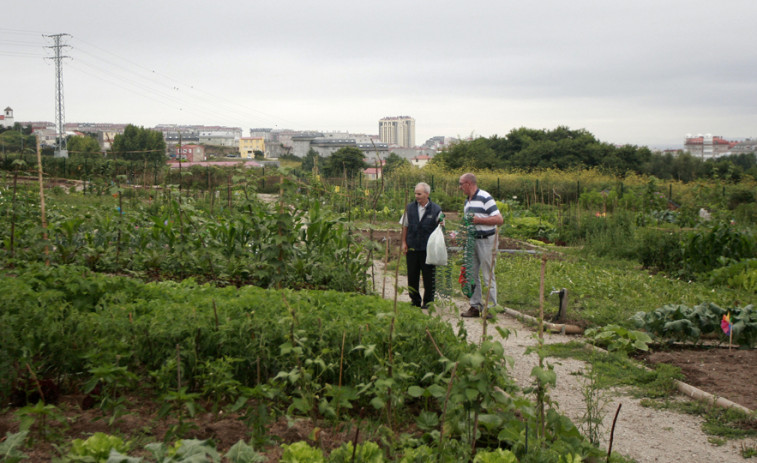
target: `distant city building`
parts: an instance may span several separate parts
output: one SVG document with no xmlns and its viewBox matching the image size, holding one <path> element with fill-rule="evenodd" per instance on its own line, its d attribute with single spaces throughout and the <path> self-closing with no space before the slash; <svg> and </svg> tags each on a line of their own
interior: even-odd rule
<svg viewBox="0 0 757 463">
<path fill-rule="evenodd" d="M 439 136 L 435 136 L 429 139 L 421 146 L 424 148 L 430 148 L 436 151 L 438 151 L 447 146 L 459 140 L 452 137 Z"/>
<path fill-rule="evenodd" d="M 360 134 L 352 134 L 341 132 L 333 132 L 329 133 L 317 132 L 302 132 L 291 136 L 292 149 L 291 153 L 301 158 L 305 157 L 312 148 L 320 157 L 327 157 L 342 148 L 347 147 L 354 147 L 359 149 L 366 155 L 366 162 L 370 164 L 374 162 L 376 158 L 385 159 L 388 154 L 389 149 L 387 144 L 378 141 L 375 136 Z"/>
<path fill-rule="evenodd" d="M 431 160 L 431 156 L 425 155 L 420 155 L 418 156 L 417 156 L 411 160 L 411 164 L 416 167 L 422 168 Z"/>
<path fill-rule="evenodd" d="M 433 157 L 436 153 L 436 150 L 429 148 L 422 148 L 418 147 L 408 148 L 399 148 L 395 147 L 390 149 L 391 153 L 393 153 L 403 158 L 411 161 L 416 158 L 420 156 L 429 156 L 429 158 Z"/>
<path fill-rule="evenodd" d="M 189 162 L 198 162 L 206 160 L 205 153 L 205 148 L 200 145 L 186 145 L 182 144 L 181 147 L 177 146 L 173 147 L 172 152 L 171 158 L 185 160 Z"/>
<path fill-rule="evenodd" d="M 370 167 L 363 170 L 363 174 L 366 180 L 377 180 L 382 178 L 382 168 L 380 167 Z"/>
<path fill-rule="evenodd" d="M 265 141 L 263 137 L 242 137 L 239 141 L 239 153 L 241 158 L 249 159 L 253 159 L 255 156 L 255 151 L 260 151 L 265 155 Z"/>
<path fill-rule="evenodd" d="M 694 156 L 704 160 L 711 159 L 726 155 L 730 152 L 731 148 L 739 143 L 736 141 L 729 141 L 720 136 L 714 136 L 710 134 L 701 134 L 694 136 L 687 134 L 685 138 L 684 146 L 684 150 L 689 152 Z"/>
<path fill-rule="evenodd" d="M 11 107 L 6 107 L 3 114 L 0 115 L 0 126 L 12 128 L 14 125 L 14 120 L 13 111 Z"/>
<path fill-rule="evenodd" d="M 238 146 L 238 142 L 242 135 L 242 129 L 235 127 L 216 127 L 198 126 L 199 132 L 199 143 L 213 146 L 234 147 Z"/>
<path fill-rule="evenodd" d="M 415 147 L 415 119 L 407 116 L 398 116 L 396 117 L 385 117 L 379 120 L 379 137 L 381 142 L 402 147 Z"/>
<path fill-rule="evenodd" d="M 730 154 L 735 155 L 742 154 L 757 153 L 757 139 L 748 138 L 743 141 L 738 143 L 731 148 Z"/>
</svg>

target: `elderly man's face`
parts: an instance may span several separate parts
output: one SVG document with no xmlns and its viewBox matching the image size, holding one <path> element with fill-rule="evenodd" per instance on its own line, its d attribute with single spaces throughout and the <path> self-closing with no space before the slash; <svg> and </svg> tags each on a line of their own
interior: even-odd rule
<svg viewBox="0 0 757 463">
<path fill-rule="evenodd" d="M 416 187 L 414 192 L 416 201 L 418 201 L 421 205 L 425 205 L 428 201 L 429 195 L 422 187 Z"/>
<path fill-rule="evenodd" d="M 460 178 L 459 183 L 459 187 L 465 195 L 469 197 L 471 195 L 472 191 L 472 184 L 462 178 Z"/>
</svg>

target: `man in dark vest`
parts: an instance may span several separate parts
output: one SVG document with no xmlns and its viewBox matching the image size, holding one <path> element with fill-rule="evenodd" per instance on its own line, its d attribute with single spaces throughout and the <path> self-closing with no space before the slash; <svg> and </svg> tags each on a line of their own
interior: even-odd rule
<svg viewBox="0 0 757 463">
<path fill-rule="evenodd" d="M 403 252 L 406 256 L 409 292 L 412 305 L 426 309 L 434 300 L 434 266 L 426 264 L 426 248 L 429 237 L 443 218 L 441 207 L 429 200 L 430 186 L 422 182 L 416 185 L 414 192 L 416 200 L 408 204 L 400 222 L 403 226 L 401 239 Z M 419 290 L 419 282 L 421 272 L 423 276 L 424 293 L 422 299 Z"/>
</svg>

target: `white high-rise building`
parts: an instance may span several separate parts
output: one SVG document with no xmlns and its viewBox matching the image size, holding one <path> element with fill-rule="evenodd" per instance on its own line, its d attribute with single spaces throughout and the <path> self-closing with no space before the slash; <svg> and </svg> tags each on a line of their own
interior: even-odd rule
<svg viewBox="0 0 757 463">
<path fill-rule="evenodd" d="M 402 147 L 406 147 L 410 148 L 415 146 L 415 119 L 407 116 L 398 116 L 396 117 L 385 117 L 379 120 L 379 135 L 381 142 Z"/>
</svg>

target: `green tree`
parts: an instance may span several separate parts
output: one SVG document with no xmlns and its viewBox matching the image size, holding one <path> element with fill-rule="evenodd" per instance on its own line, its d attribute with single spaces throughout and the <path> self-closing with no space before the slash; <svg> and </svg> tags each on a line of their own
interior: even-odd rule
<svg viewBox="0 0 757 463">
<path fill-rule="evenodd" d="M 324 166 L 324 158 L 319 155 L 318 152 L 311 148 L 306 155 L 302 162 L 301 167 L 304 172 L 312 172 L 317 165 L 320 171 Z"/>
<path fill-rule="evenodd" d="M 387 158 L 382 171 L 382 175 L 389 175 L 398 169 L 411 166 L 410 161 L 397 155 L 396 153 L 392 152 Z"/>
<path fill-rule="evenodd" d="M 84 157 L 101 157 L 99 143 L 94 138 L 87 136 L 72 136 L 67 140 L 67 145 L 69 152 L 72 156 L 80 155 Z"/>
<path fill-rule="evenodd" d="M 24 135 L 21 130 L 6 130 L 0 134 L 0 151 L 4 151 L 7 153 L 22 153 L 36 152 L 36 137 L 33 135 Z"/>
<path fill-rule="evenodd" d="M 129 124 L 125 129 L 123 135 L 116 135 L 113 142 L 111 153 L 119 159 L 136 160 L 163 161 L 165 158 L 166 146 L 165 141 L 161 132 L 136 126 Z"/>
<path fill-rule="evenodd" d="M 468 168 L 480 169 L 493 168 L 499 168 L 504 166 L 494 149 L 490 145 L 490 139 L 480 137 L 473 140 L 457 142 L 449 148 L 437 154 L 432 161 L 434 163 L 439 163 L 451 169 Z"/>
<path fill-rule="evenodd" d="M 326 177 L 340 177 L 344 175 L 351 178 L 363 170 L 368 167 L 365 161 L 365 155 L 361 150 L 355 147 L 342 147 L 325 160 L 325 164 L 323 172 Z"/>
</svg>

